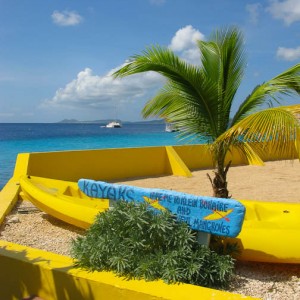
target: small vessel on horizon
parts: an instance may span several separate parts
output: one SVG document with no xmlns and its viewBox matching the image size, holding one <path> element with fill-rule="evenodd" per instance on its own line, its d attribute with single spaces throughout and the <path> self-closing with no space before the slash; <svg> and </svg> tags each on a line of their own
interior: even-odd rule
<svg viewBox="0 0 300 300">
<path fill-rule="evenodd" d="M 179 130 L 175 127 L 174 126 L 172 123 L 166 123 L 165 131 L 168 132 L 175 132 Z"/>
<path fill-rule="evenodd" d="M 113 122 L 110 122 L 104 127 L 109 128 L 121 128 L 122 126 L 120 122 L 116 121 L 111 121 Z"/>
</svg>

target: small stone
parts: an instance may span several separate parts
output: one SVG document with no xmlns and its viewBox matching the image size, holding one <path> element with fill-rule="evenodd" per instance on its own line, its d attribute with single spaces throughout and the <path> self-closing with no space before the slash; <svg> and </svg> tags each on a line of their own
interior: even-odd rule
<svg viewBox="0 0 300 300">
<path fill-rule="evenodd" d="M 19 217 L 15 215 L 16 216 L 13 216 L 7 220 L 7 222 L 8 224 L 13 223 L 20 223 L 20 221 Z"/>
</svg>

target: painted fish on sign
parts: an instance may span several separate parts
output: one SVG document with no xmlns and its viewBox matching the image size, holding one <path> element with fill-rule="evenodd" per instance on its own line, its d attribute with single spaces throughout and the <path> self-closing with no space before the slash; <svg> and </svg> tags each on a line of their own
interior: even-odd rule
<svg viewBox="0 0 300 300">
<path fill-rule="evenodd" d="M 187 223 L 192 229 L 222 236 L 234 237 L 238 235 L 242 226 L 245 214 L 245 208 L 241 203 L 236 200 L 194 195 L 170 190 L 143 188 L 125 185 L 112 184 L 100 181 L 96 181 L 87 179 L 79 179 L 78 184 L 80 190 L 90 197 L 104 199 L 140 202 L 148 202 L 155 210 L 168 210 L 178 217 L 176 218 Z"/>
</svg>

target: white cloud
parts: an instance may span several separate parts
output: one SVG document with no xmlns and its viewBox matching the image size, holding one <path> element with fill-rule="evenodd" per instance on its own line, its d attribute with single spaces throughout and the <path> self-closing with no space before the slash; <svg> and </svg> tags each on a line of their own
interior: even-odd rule
<svg viewBox="0 0 300 300">
<path fill-rule="evenodd" d="M 199 50 L 197 46 L 197 41 L 202 40 L 204 40 L 204 35 L 199 31 L 194 28 L 190 25 L 189 25 L 180 29 L 176 32 L 174 37 L 173 37 L 169 46 L 170 49 L 176 52 L 179 52 L 179 54 L 182 58 L 191 63 L 198 64 L 199 64 L 200 60 L 200 54 Z"/>
<path fill-rule="evenodd" d="M 172 38 L 170 46 L 169 46 L 171 50 L 176 51 L 183 51 L 190 48 L 194 48 L 198 40 L 202 40 L 204 39 L 204 35 L 202 33 L 195 29 L 190 25 L 183 27 L 176 32 L 174 37 Z"/>
<path fill-rule="evenodd" d="M 149 89 L 161 86 L 162 80 L 161 76 L 152 72 L 134 75 L 120 79 L 114 79 L 111 75 L 116 70 L 112 70 L 104 76 L 94 75 L 90 68 L 86 68 L 86 69 L 78 73 L 77 78 L 73 80 L 64 87 L 57 90 L 54 97 L 50 100 L 46 100 L 43 104 L 44 107 L 53 106 L 82 107 L 90 108 L 105 107 L 111 107 L 118 103 L 125 103 L 132 102 L 143 97 Z"/>
<path fill-rule="evenodd" d="M 145 101 L 152 97 L 159 88 L 163 86 L 164 80 L 162 76 L 153 72 L 140 73 L 119 79 L 114 79 L 112 75 L 120 66 L 111 70 L 106 74 L 102 76 L 93 74 L 92 69 L 86 68 L 78 73 L 75 79 L 68 83 L 63 87 L 57 90 L 53 98 L 44 101 L 42 107 L 46 108 L 53 107 L 67 107 L 73 109 L 83 108 L 83 107 L 97 110 L 102 109 L 110 109 L 116 105 L 128 108 L 128 103 L 135 103 L 138 101 Z M 182 58 L 190 62 L 195 62 L 199 65 L 200 59 L 199 50 L 195 42 L 204 38 L 205 36 L 191 26 L 187 26 L 177 31 L 169 46 L 172 50 L 177 51 Z"/>
<path fill-rule="evenodd" d="M 296 48 L 291 48 L 279 47 L 277 51 L 277 57 L 284 60 L 291 61 L 297 60 L 300 59 L 300 46 Z"/>
<path fill-rule="evenodd" d="M 295 22 L 300 21 L 300 1 L 298 0 L 286 0 L 282 1 L 274 0 L 270 0 L 270 5 L 267 9 L 275 19 L 282 19 L 285 23 L 286 25 L 290 25 Z"/>
<path fill-rule="evenodd" d="M 254 24 L 257 24 L 260 11 L 260 10 L 262 6 L 260 3 L 254 3 L 252 4 L 248 4 L 246 5 L 246 9 L 249 14 L 250 18 L 250 22 Z"/>
<path fill-rule="evenodd" d="M 73 11 L 64 11 L 62 12 L 56 11 L 55 10 L 51 16 L 53 21 L 56 25 L 63 26 L 73 26 L 78 24 L 82 22 L 83 20 L 83 19 L 77 12 Z"/>
</svg>

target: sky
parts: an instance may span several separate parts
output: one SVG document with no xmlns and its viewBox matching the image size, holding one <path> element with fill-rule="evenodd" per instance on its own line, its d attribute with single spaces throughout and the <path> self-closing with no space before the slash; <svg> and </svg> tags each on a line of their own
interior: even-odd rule
<svg viewBox="0 0 300 300">
<path fill-rule="evenodd" d="M 196 41 L 209 39 L 214 30 L 234 25 L 239 27 L 244 35 L 247 60 L 247 67 L 243 82 L 238 92 L 232 113 L 251 91 L 257 85 L 272 78 L 292 66 L 300 62 L 300 0 L 266 0 L 262 1 L 242 0 L 88 0 L 0 0 L 0 123 L 58 122 L 64 119 L 76 119 L 82 121 L 87 121 L 118 118 L 124 121 L 142 121 L 141 111 L 146 102 L 151 99 L 164 84 L 164 79 L 156 73 L 145 73 L 114 80 L 111 74 L 126 63 L 133 55 L 140 54 L 148 47 L 158 45 L 169 48 L 189 63 L 200 64 L 199 52 L 196 46 Z M 299 103 L 299 98 L 284 99 L 283 104 Z"/>
</svg>

